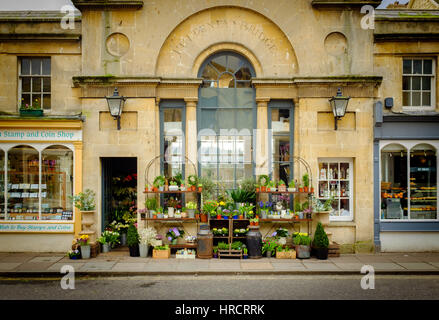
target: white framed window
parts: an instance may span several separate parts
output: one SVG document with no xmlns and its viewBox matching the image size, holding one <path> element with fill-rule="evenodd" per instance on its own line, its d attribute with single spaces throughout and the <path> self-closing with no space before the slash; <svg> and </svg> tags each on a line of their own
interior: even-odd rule
<svg viewBox="0 0 439 320">
<path fill-rule="evenodd" d="M 437 221 L 439 216 L 437 203 L 439 196 L 437 186 L 438 176 L 438 159 L 437 152 L 439 148 L 439 141 L 380 141 L 380 179 L 381 189 L 380 206 L 381 210 L 380 215 L 381 220 L 386 221 L 408 221 L 412 222 L 421 221 Z"/>
<path fill-rule="evenodd" d="M 330 221 L 353 221 L 353 158 L 319 158 L 318 163 L 319 168 L 318 175 L 318 198 L 323 202 L 329 199 L 333 198 L 332 208 L 333 208 L 330 214 Z"/>
<path fill-rule="evenodd" d="M 21 57 L 19 60 L 19 108 L 27 108 L 30 106 L 36 109 L 50 110 L 51 106 L 51 61 L 50 57 Z"/>
<path fill-rule="evenodd" d="M 403 72 L 402 81 L 403 108 L 408 111 L 431 110 L 435 109 L 435 62 L 433 58 L 403 58 L 402 65 Z"/>
</svg>

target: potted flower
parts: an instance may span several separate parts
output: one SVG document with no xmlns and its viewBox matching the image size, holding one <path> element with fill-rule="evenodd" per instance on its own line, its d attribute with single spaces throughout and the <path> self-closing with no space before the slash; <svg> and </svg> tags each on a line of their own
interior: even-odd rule
<svg viewBox="0 0 439 320">
<path fill-rule="evenodd" d="M 192 174 L 193 175 L 189 175 L 187 179 L 188 184 L 191 188 L 191 191 L 196 191 L 196 189 L 198 182 L 198 177 L 196 175 Z"/>
<path fill-rule="evenodd" d="M 309 177 L 308 173 L 305 173 L 302 178 L 304 188 L 303 186 L 303 188 L 305 193 L 308 193 L 309 189 L 308 191 L 309 185 Z"/>
<path fill-rule="evenodd" d="M 279 247 L 276 252 L 276 259 L 295 259 L 296 257 L 296 252 L 293 250 L 292 250 L 287 246 L 284 248 Z"/>
<path fill-rule="evenodd" d="M 303 188 L 302 184 L 298 184 L 298 189 L 300 193 L 303 193 L 304 192 L 304 188 Z"/>
<path fill-rule="evenodd" d="M 260 187 L 261 192 L 266 192 L 267 190 L 267 185 L 269 181 L 269 179 L 268 175 L 260 175 L 258 179 L 258 183 Z"/>
<path fill-rule="evenodd" d="M 306 259 L 310 258 L 311 246 L 310 248 L 311 240 L 307 233 L 299 233 L 294 237 L 293 242 L 294 242 L 297 254 L 297 258 L 304 259 Z"/>
<path fill-rule="evenodd" d="M 276 192 L 277 191 L 276 182 L 272 180 L 268 183 L 268 186 L 267 191 L 274 192 Z"/>
<path fill-rule="evenodd" d="M 179 201 L 175 199 L 171 197 L 171 198 L 167 200 L 166 204 L 168 212 L 169 217 L 172 218 L 174 217 L 174 213 L 176 208 L 177 208 Z"/>
<path fill-rule="evenodd" d="M 139 256 L 139 235 L 136 227 L 134 224 L 130 224 L 128 228 L 127 237 L 127 244 L 129 248 L 130 255 L 131 257 L 135 257 Z"/>
<path fill-rule="evenodd" d="M 34 100 L 33 103 L 29 104 L 30 103 L 24 103 L 24 98 L 22 98 L 22 102 L 19 111 L 21 116 L 39 117 L 43 116 L 43 109 L 41 108 L 40 101 L 37 99 Z"/>
<path fill-rule="evenodd" d="M 235 220 L 237 220 L 239 216 L 239 211 L 236 209 L 234 209 L 231 213 L 232 218 Z"/>
<path fill-rule="evenodd" d="M 182 180 L 181 179 L 180 190 L 184 192 L 185 190 L 186 192 L 186 187 L 185 182 L 186 181 Z"/>
<path fill-rule="evenodd" d="M 204 202 L 203 207 L 203 213 L 208 214 L 210 214 L 211 217 L 215 217 L 217 214 L 217 204 L 215 201 L 211 200 L 208 200 Z"/>
<path fill-rule="evenodd" d="M 67 255 L 69 258 L 74 260 L 81 259 L 81 252 L 77 249 L 73 250 L 69 250 L 67 253 Z"/>
<path fill-rule="evenodd" d="M 218 247 L 216 246 L 214 247 L 213 248 L 213 258 L 218 258 Z"/>
<path fill-rule="evenodd" d="M 200 182 L 198 185 L 198 192 L 201 193 L 203 188 L 202 189 L 203 186 Z"/>
<path fill-rule="evenodd" d="M 165 177 L 161 175 L 160 175 L 155 178 L 153 183 L 154 187 L 158 189 L 160 191 L 164 191 L 165 181 L 166 183 Z"/>
<path fill-rule="evenodd" d="M 294 179 L 290 181 L 288 189 L 288 192 L 296 192 L 296 183 Z"/>
<path fill-rule="evenodd" d="M 248 251 L 247 247 L 243 247 L 243 258 L 246 259 L 248 258 Z"/>
<path fill-rule="evenodd" d="M 176 227 L 172 227 L 174 228 L 170 228 L 166 234 L 167 239 L 172 243 L 170 244 L 176 245 L 178 240 L 178 238 L 183 237 L 184 233 L 185 233 L 184 230 Z"/>
<path fill-rule="evenodd" d="M 228 219 L 229 219 L 230 214 L 230 210 L 226 209 L 225 208 L 222 212 L 222 215 L 223 219 L 227 220 Z"/>
<path fill-rule="evenodd" d="M 141 230 L 139 236 L 140 237 L 139 242 L 139 253 L 140 257 L 146 258 L 148 255 L 148 251 L 151 240 L 156 239 L 157 234 L 156 230 L 152 227 L 148 227 Z"/>
<path fill-rule="evenodd" d="M 89 259 L 90 257 L 90 253 L 89 236 L 87 235 L 81 235 L 77 241 L 77 242 L 80 246 L 82 259 Z"/>
<path fill-rule="evenodd" d="M 323 226 L 321 222 L 318 222 L 315 233 L 313 243 L 313 249 L 315 250 L 317 259 L 324 260 L 328 259 L 328 254 L 329 240 Z"/>
<path fill-rule="evenodd" d="M 286 228 L 279 228 L 270 236 L 273 238 L 277 238 L 277 242 L 281 245 L 285 245 L 287 240 L 288 234 L 289 236 L 288 231 Z"/>
<path fill-rule="evenodd" d="M 263 240 L 262 250 L 262 254 L 266 254 L 266 255 L 268 258 L 272 256 L 275 252 L 277 247 L 279 246 L 277 242 L 270 238 L 265 238 L 267 239 Z"/>
<path fill-rule="evenodd" d="M 179 188 L 177 184 L 177 182 L 173 181 L 171 181 L 169 187 L 169 191 L 178 191 L 178 187 Z"/>
<path fill-rule="evenodd" d="M 105 230 L 101 235 L 101 236 L 98 240 L 98 242 L 102 244 L 102 248 L 103 248 L 102 252 L 105 253 L 109 252 L 112 245 L 118 243 L 119 243 L 119 238 L 120 234 L 117 232 L 110 230 Z"/>
<path fill-rule="evenodd" d="M 163 219 L 164 217 L 164 211 L 163 207 L 158 207 L 157 210 L 157 218 L 159 219 Z"/>
<path fill-rule="evenodd" d="M 278 191 L 281 192 L 286 192 L 286 185 L 284 181 L 282 180 L 280 180 L 278 184 Z"/>
<path fill-rule="evenodd" d="M 150 218 L 153 218 L 153 216 L 157 209 L 157 199 L 155 198 L 148 198 L 145 203 L 145 205 L 147 208 L 149 212 L 150 216 Z"/>
</svg>

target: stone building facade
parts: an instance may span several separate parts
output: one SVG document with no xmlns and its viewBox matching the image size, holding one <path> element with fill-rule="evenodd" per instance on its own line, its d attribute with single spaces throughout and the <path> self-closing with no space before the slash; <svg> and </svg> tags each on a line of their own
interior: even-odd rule
<svg viewBox="0 0 439 320">
<path fill-rule="evenodd" d="M 151 161 L 166 148 L 168 129 L 175 126 L 183 130 L 181 135 L 170 134 L 178 143 L 179 156 L 194 164 L 198 175 L 212 174 L 214 180 L 225 181 L 232 187 L 244 177 L 272 174 L 273 179 L 281 178 L 280 168 L 286 164 L 288 178 L 300 179 L 307 169 L 295 162 L 293 156 L 304 159 L 308 165 L 317 197 L 328 198 L 330 192 L 338 190 L 337 205 L 326 229 L 345 252 L 381 250 L 404 250 L 407 242 L 427 241 L 427 247 L 418 242 L 410 250 L 438 250 L 437 212 L 421 221 L 424 227 L 396 228 L 382 218 L 381 180 L 380 152 L 392 132 L 380 132 L 388 127 L 384 119 L 398 123 L 391 115 L 398 114 L 413 125 L 426 124 L 424 134 L 400 137 L 401 143 L 415 141 L 432 146 L 430 152 L 437 152 L 438 134 L 437 60 L 439 53 L 437 11 L 413 10 L 406 11 L 376 10 L 374 29 L 368 28 L 363 6 L 376 7 L 381 1 L 280 0 L 276 1 L 185 1 L 165 0 L 158 2 L 143 0 L 97 1 L 73 0 L 78 11 L 69 21 L 71 29 L 61 23 L 65 17 L 63 13 L 7 12 L 0 14 L 0 106 L 5 189 L 1 221 L 0 251 L 65 251 L 81 229 L 80 213 L 67 203 L 58 189 L 73 194 L 88 188 L 96 192 L 97 204 L 94 227 L 97 235 L 106 227 L 105 212 L 106 158 L 132 158 L 137 176 L 137 205 L 143 209 L 146 196 L 142 191 L 164 168 L 160 161 Z M 427 71 L 431 59 L 431 74 L 422 74 L 431 84 L 420 92 L 426 104 L 417 108 L 415 88 L 403 89 L 403 59 L 413 61 L 424 57 Z M 226 134 L 226 139 L 235 146 L 231 153 L 235 160 L 210 166 L 203 161 L 208 158 L 202 151 L 214 145 L 219 150 L 218 130 L 231 128 L 246 129 L 251 133 Z M 116 86 L 120 95 L 126 97 L 119 130 L 109 112 L 105 96 L 111 96 Z M 338 120 L 336 131 L 329 99 L 337 94 L 338 87 L 350 99 L 345 116 Z M 20 105 L 35 100 L 45 109 L 43 118 L 24 118 L 19 115 Z M 28 181 L 30 168 L 14 167 L 10 161 L 21 161 L 29 167 L 30 159 L 40 164 L 34 183 Z M 37 185 L 38 193 L 31 205 L 15 196 L 30 196 L 31 185 Z M 61 186 L 51 191 L 42 179 L 54 175 Z M 44 192 L 55 192 L 59 204 L 45 203 Z M 51 160 L 64 165 L 49 172 Z M 279 145 L 289 148 L 288 157 L 280 154 Z M 393 107 L 387 108 L 383 100 L 389 97 L 393 98 Z M 308 226 L 304 223 L 295 227 L 306 231 Z M 205 134 L 201 129 L 211 129 L 214 133 Z M 22 178 L 20 170 L 27 172 L 27 179 Z M 411 106 L 405 106 L 408 93 Z M 263 233 L 269 231 L 269 226 L 263 226 Z M 188 175 L 192 167 L 185 165 Z M 287 124 L 287 129 L 276 129 Z"/>
</svg>

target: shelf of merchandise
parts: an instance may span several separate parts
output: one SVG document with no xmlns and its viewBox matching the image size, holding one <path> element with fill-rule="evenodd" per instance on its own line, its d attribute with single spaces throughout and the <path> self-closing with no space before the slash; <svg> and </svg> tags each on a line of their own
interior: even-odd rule
<svg viewBox="0 0 439 320">
<path fill-rule="evenodd" d="M 222 240 L 227 240 L 227 244 L 229 245 L 229 249 L 225 250 L 218 250 L 218 258 L 225 257 L 238 257 L 242 260 L 243 254 L 242 248 L 241 250 L 232 250 L 231 245 L 234 241 L 235 238 L 238 241 L 244 242 L 246 236 L 234 236 L 234 229 L 242 229 L 243 224 L 248 228 L 249 220 L 247 219 L 209 219 L 209 225 L 211 230 L 217 226 L 225 227 L 226 224 L 228 228 L 228 236 L 214 236 L 214 239 L 218 239 L 218 242 Z M 239 223 L 241 228 L 237 227 Z M 214 246 L 216 245 L 214 242 Z"/>
</svg>

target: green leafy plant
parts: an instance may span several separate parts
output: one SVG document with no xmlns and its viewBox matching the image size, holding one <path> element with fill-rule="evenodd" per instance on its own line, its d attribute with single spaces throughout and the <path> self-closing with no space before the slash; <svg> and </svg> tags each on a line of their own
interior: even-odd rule
<svg viewBox="0 0 439 320">
<path fill-rule="evenodd" d="M 316 248 L 327 248 L 329 245 L 329 240 L 322 224 L 320 223 L 322 222 L 318 222 L 315 233 L 313 242 L 313 246 Z"/>
<path fill-rule="evenodd" d="M 154 210 L 154 212 L 157 208 L 157 202 L 156 198 L 148 198 L 145 203 L 145 204 L 149 211 L 150 210 Z"/>
<path fill-rule="evenodd" d="M 248 250 L 245 246 L 243 249 L 243 254 L 246 255 L 248 254 Z"/>
<path fill-rule="evenodd" d="M 264 254 L 269 251 L 272 252 L 272 256 L 276 251 L 276 250 L 280 245 L 274 240 L 276 239 L 269 238 L 265 238 L 267 239 L 263 240 L 262 249 L 262 254 Z"/>
<path fill-rule="evenodd" d="M 218 246 L 218 250 L 228 250 L 229 248 L 229 244 L 228 244 L 224 242 L 219 242 L 217 248 Z"/>
<path fill-rule="evenodd" d="M 255 202 L 256 196 L 256 195 L 255 191 L 248 191 L 241 189 L 237 189 L 233 190 L 229 190 L 229 194 L 235 203 L 242 203 L 251 202 Z"/>
<path fill-rule="evenodd" d="M 155 246 L 154 249 L 157 250 L 169 250 L 169 245 L 166 244 L 166 245 Z"/>
<path fill-rule="evenodd" d="M 188 176 L 187 181 L 190 186 L 197 186 L 198 182 L 198 177 L 196 175 L 192 174 Z"/>
<path fill-rule="evenodd" d="M 295 212 L 301 212 L 302 208 L 301 209 L 301 204 L 297 201 L 296 200 L 294 207 Z"/>
<path fill-rule="evenodd" d="M 95 210 L 95 192 L 89 189 L 86 189 L 85 192 L 81 192 L 77 195 L 72 197 L 70 195 L 70 200 L 74 201 L 74 203 L 75 207 L 82 211 L 90 211 Z"/>
<path fill-rule="evenodd" d="M 305 173 L 302 178 L 304 187 L 309 187 L 309 174 L 307 173 Z"/>
<path fill-rule="evenodd" d="M 98 240 L 99 243 L 104 244 L 108 243 L 115 244 L 119 243 L 119 238 L 120 234 L 119 233 L 115 231 L 105 230 L 101 235 Z"/>
<path fill-rule="evenodd" d="M 286 185 L 284 181 L 283 180 L 279 180 L 279 181 L 278 185 L 281 186 L 282 186 Z"/>
<path fill-rule="evenodd" d="M 276 186 L 276 185 L 275 181 L 271 180 L 271 182 L 270 180 L 267 186 L 270 188 L 275 188 Z"/>
<path fill-rule="evenodd" d="M 158 188 L 162 186 L 164 186 L 166 181 L 164 176 L 163 176 L 160 175 L 155 178 L 153 183 L 154 187 Z"/>
<path fill-rule="evenodd" d="M 216 246 L 214 247 L 213 248 L 213 252 L 215 255 L 218 251 L 218 247 Z"/>
<path fill-rule="evenodd" d="M 295 181 L 293 178 L 289 183 L 289 187 L 291 188 L 295 188 Z"/>
<path fill-rule="evenodd" d="M 311 242 L 311 238 L 309 237 L 307 233 L 298 233 L 293 239 L 295 245 L 299 245 L 310 246 Z"/>
<path fill-rule="evenodd" d="M 134 224 L 130 224 L 129 228 L 128 226 L 127 237 L 127 245 L 129 246 L 133 246 L 139 243 L 140 239 L 136 226 Z"/>
<path fill-rule="evenodd" d="M 192 201 L 190 201 L 186 203 L 186 208 L 189 209 L 197 209 L 197 203 Z"/>
<path fill-rule="evenodd" d="M 234 241 L 233 243 L 232 241 L 231 248 L 233 250 L 241 250 L 242 246 L 243 248 L 243 243 L 240 241 Z"/>
<path fill-rule="evenodd" d="M 261 186 L 267 186 L 268 183 L 270 179 L 269 179 L 268 175 L 260 175 L 258 179 L 258 184 Z"/>
<path fill-rule="evenodd" d="M 250 193 L 254 193 L 256 190 L 256 188 L 257 184 L 255 179 L 253 178 L 246 178 L 241 182 L 240 187 L 243 190 Z"/>
<path fill-rule="evenodd" d="M 201 192 L 204 199 L 208 199 L 213 197 L 214 192 L 216 188 L 216 184 L 208 177 L 200 177 L 198 181 L 198 187 L 202 187 L 202 192 Z"/>
</svg>

